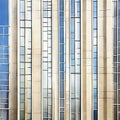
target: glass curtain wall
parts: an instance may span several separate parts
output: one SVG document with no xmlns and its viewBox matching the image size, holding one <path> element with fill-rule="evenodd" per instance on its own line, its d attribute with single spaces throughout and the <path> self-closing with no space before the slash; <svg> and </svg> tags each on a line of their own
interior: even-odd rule
<svg viewBox="0 0 120 120">
<path fill-rule="evenodd" d="M 8 37 L 8 33 L 9 27 L 4 25 L 5 26 L 1 26 L 0 24 L 0 119 L 3 120 L 8 120 L 9 118 L 8 119 L 9 104 L 8 105 L 9 97 L 9 48 Z"/>
<path fill-rule="evenodd" d="M 113 50 L 114 54 L 113 58 L 114 64 L 114 120 L 119 120 L 120 118 L 120 0 L 115 0 L 113 1 L 114 9 L 113 19 L 114 21 L 114 26 L 113 31 L 114 35 L 113 40 L 114 40 L 114 44 L 113 48 L 114 46 L 114 52 Z"/>
<path fill-rule="evenodd" d="M 24 33 L 25 29 L 25 2 L 24 0 L 20 0 L 20 120 L 24 120 L 25 119 L 24 117 L 24 113 L 25 111 L 24 112 L 25 108 L 25 31 Z"/>
<path fill-rule="evenodd" d="M 63 120 L 64 120 L 64 87 L 65 71 L 65 42 L 64 27 L 64 0 L 59 0 L 59 114 L 60 118 L 58 119 Z"/>
<path fill-rule="evenodd" d="M 43 119 L 46 120 L 52 120 L 52 0 L 42 0 L 42 93 L 43 93 L 42 97 L 43 113 Z"/>
<path fill-rule="evenodd" d="M 9 22 L 8 5 L 9 4 L 8 0 L 1 0 L 0 3 L 0 120 L 8 120 L 9 118 L 9 102 L 8 104 L 9 98 Z"/>
<path fill-rule="evenodd" d="M 97 120 L 98 118 L 98 16 L 97 18 L 98 14 L 98 9 L 97 4 L 98 6 L 98 0 L 93 0 L 92 3 L 92 40 L 93 38 L 92 43 L 92 70 L 93 86 L 93 104 L 92 102 L 93 106 L 93 120 Z"/>
<path fill-rule="evenodd" d="M 32 47 L 31 45 L 32 39 L 31 41 L 32 33 L 32 1 L 30 0 L 24 1 L 26 0 L 20 0 L 20 120 L 24 120 L 25 118 L 25 105 L 27 108 L 27 113 L 26 111 L 27 117 L 27 119 L 30 120 L 32 119 L 32 49 L 31 51 Z"/>
<path fill-rule="evenodd" d="M 25 20 L 25 56 L 26 54 L 25 59 L 25 91 L 27 95 L 26 96 L 26 100 L 25 98 L 26 102 L 25 107 L 27 106 L 27 113 L 26 111 L 27 116 L 27 120 L 31 120 L 32 118 L 32 44 L 31 46 L 32 42 L 32 0 L 28 0 L 24 3 L 26 4 L 25 7 L 26 5 Z"/>
<path fill-rule="evenodd" d="M 81 56 L 81 28 L 80 30 L 81 26 L 80 22 L 81 20 L 81 7 L 80 5 L 81 1 L 79 0 L 70 0 L 70 89 L 71 87 L 70 92 L 71 90 L 70 94 L 71 98 L 70 97 L 71 103 L 71 120 L 78 120 L 78 119 L 80 120 L 80 116 L 82 116 L 80 114 L 81 110 L 80 112 L 81 107 L 79 106 L 81 106 L 80 102 L 81 104 L 81 96 L 80 98 L 81 94 L 81 60 L 80 62 Z"/>
</svg>

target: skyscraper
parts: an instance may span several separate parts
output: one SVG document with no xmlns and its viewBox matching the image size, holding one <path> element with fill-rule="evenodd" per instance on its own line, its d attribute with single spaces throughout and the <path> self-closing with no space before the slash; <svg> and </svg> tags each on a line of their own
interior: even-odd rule
<svg viewBox="0 0 120 120">
<path fill-rule="evenodd" d="M 119 0 L 47 0 L 0 0 L 0 52 L 1 56 L 0 61 L 0 120 L 119 120 L 119 67 L 117 67 L 119 62 L 119 28 L 116 26 L 119 26 Z"/>
</svg>

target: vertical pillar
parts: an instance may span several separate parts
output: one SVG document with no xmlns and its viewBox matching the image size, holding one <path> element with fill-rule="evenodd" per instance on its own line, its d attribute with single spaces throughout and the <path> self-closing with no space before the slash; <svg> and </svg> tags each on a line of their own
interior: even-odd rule
<svg viewBox="0 0 120 120">
<path fill-rule="evenodd" d="M 104 44 L 105 34 L 104 35 L 105 31 L 105 7 L 104 0 L 100 0 L 102 1 L 98 1 L 98 110 L 99 110 L 98 114 L 98 118 L 104 120 L 105 120 L 105 108 L 104 104 L 105 100 L 104 102 L 105 94 L 105 78 L 104 74 L 105 76 L 104 61 L 105 60 L 104 56 L 105 58 L 104 53 L 104 46 L 105 42 Z"/>
<path fill-rule="evenodd" d="M 65 120 L 70 120 L 70 0 L 65 0 L 65 37 L 66 43 L 65 41 L 66 45 L 66 72 L 65 87 L 65 93 L 64 91 L 65 95 L 65 102 L 64 100 L 65 104 L 65 113 L 64 111 L 65 116 Z"/>
<path fill-rule="evenodd" d="M 10 27 L 9 32 L 9 120 L 16 120 L 17 118 L 17 81 L 18 83 L 17 78 L 17 11 L 16 13 L 17 9 L 17 1 L 15 0 L 10 0 L 9 3 L 9 17 L 10 15 L 9 22 Z"/>
<path fill-rule="evenodd" d="M 42 64 L 42 57 L 41 59 L 42 54 L 40 53 L 42 53 L 41 49 L 42 45 L 41 47 L 42 41 L 41 28 L 42 28 L 41 25 L 42 14 L 41 14 L 42 12 L 41 7 L 42 3 L 41 5 L 41 0 L 33 0 L 32 3 L 32 119 L 35 120 L 42 120 L 42 77 L 41 73 L 42 67 L 41 62 Z"/>
<path fill-rule="evenodd" d="M 82 15 L 81 20 L 81 72 L 82 70 L 81 77 L 81 120 L 86 120 L 86 111 L 87 113 L 86 108 L 86 2 L 85 0 L 81 0 L 81 17 Z"/>
<path fill-rule="evenodd" d="M 86 120 L 92 120 L 92 113 L 93 115 L 92 111 L 91 107 L 92 109 L 92 99 L 93 101 L 92 97 L 93 99 L 92 94 L 92 64 L 93 66 L 92 61 L 92 27 L 91 29 L 92 25 L 92 20 L 91 22 L 92 18 L 92 14 L 91 13 L 92 9 L 92 5 L 90 0 L 87 0 L 86 3 L 86 59 L 85 57 L 86 61 L 86 109 L 87 111 L 86 116 Z"/>
<path fill-rule="evenodd" d="M 59 118 L 59 37 L 58 35 L 59 31 L 58 33 L 59 28 L 58 17 L 59 13 L 58 8 L 58 0 L 52 0 L 52 62 L 53 60 L 52 67 L 52 119 L 54 120 L 58 120 Z"/>
<path fill-rule="evenodd" d="M 99 74 L 98 79 L 99 83 L 98 84 L 98 103 L 99 101 L 98 108 L 99 112 L 98 113 L 98 118 L 104 120 L 113 120 L 113 30 L 112 32 L 113 24 L 113 19 L 112 17 L 113 13 L 112 0 L 100 0 L 102 1 L 98 1 L 98 10 L 99 8 L 98 17 L 98 21 L 99 19 L 98 26 L 98 54 L 99 56 L 98 69 L 99 67 L 98 72 Z"/>
<path fill-rule="evenodd" d="M 92 120 L 92 67 L 91 69 L 92 65 L 92 57 L 91 59 L 92 51 L 91 47 L 92 43 L 92 38 L 91 40 L 92 36 L 91 21 L 92 16 L 91 18 L 91 9 L 92 11 L 91 1 L 87 0 L 86 1 L 82 0 L 81 3 L 81 17 L 82 15 L 81 20 L 81 73 L 82 71 L 81 78 L 81 120 Z"/>
<path fill-rule="evenodd" d="M 106 52 L 107 50 L 106 55 L 107 59 L 106 60 L 106 64 L 107 62 L 106 67 L 107 67 L 106 71 L 107 75 L 106 73 L 107 77 L 106 75 L 107 80 L 106 84 L 107 88 L 106 87 L 107 92 L 106 96 L 107 98 L 106 103 L 107 101 L 106 105 L 107 113 L 106 111 L 107 115 L 106 114 L 107 119 L 105 120 L 111 120 L 115 119 L 113 117 L 113 112 L 114 114 L 113 109 L 113 39 L 114 41 L 113 36 L 113 28 L 112 30 L 113 26 L 113 10 L 115 10 L 111 8 L 113 8 L 112 5 L 112 3 L 113 5 L 112 0 L 106 0 Z"/>
</svg>

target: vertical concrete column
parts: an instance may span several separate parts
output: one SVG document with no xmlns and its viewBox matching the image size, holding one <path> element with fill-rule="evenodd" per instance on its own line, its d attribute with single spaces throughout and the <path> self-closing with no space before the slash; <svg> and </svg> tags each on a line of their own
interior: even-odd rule
<svg viewBox="0 0 120 120">
<path fill-rule="evenodd" d="M 42 54 L 41 47 L 42 47 L 41 45 L 42 39 L 41 30 L 42 32 L 41 27 L 42 29 L 41 25 L 42 26 L 41 22 L 42 16 L 41 14 L 42 12 L 41 8 L 42 2 L 41 0 L 33 0 L 32 3 L 32 120 L 42 120 L 42 76 L 41 72 L 42 68 L 41 62 L 42 64 L 42 57 L 41 59 Z"/>
<path fill-rule="evenodd" d="M 92 106 L 92 99 L 93 101 L 92 97 L 93 99 L 92 95 L 93 97 L 92 92 L 92 57 L 91 59 L 92 53 L 92 27 L 91 29 L 92 25 L 92 17 L 91 13 L 92 9 L 91 6 L 92 8 L 91 4 L 92 5 L 90 0 L 86 0 L 86 36 L 87 34 L 86 39 L 86 100 L 87 98 L 86 102 L 86 106 L 87 104 L 86 109 L 87 111 L 86 116 L 86 120 L 92 120 L 92 108 L 91 110 Z"/>
<path fill-rule="evenodd" d="M 65 102 L 64 100 L 65 104 L 65 113 L 64 111 L 65 115 L 65 120 L 70 120 L 70 0 L 65 0 L 65 13 L 64 11 L 65 15 L 65 33 L 66 47 L 66 72 L 65 87 Z"/>
<path fill-rule="evenodd" d="M 104 115 L 106 114 L 105 111 L 104 101 L 105 97 L 105 69 L 104 63 L 105 57 L 104 59 L 105 55 L 104 57 L 105 52 L 104 50 L 105 46 L 104 48 L 105 44 L 104 40 L 105 38 L 105 9 L 104 5 L 105 7 L 104 1 L 106 0 L 100 0 L 102 1 L 98 1 L 98 111 L 99 109 L 98 116 L 99 120 L 106 120 Z"/>
<path fill-rule="evenodd" d="M 10 15 L 9 22 L 10 27 L 9 30 L 9 120 L 16 120 L 17 118 L 17 81 L 18 83 L 17 78 L 17 0 L 9 0 L 9 17 Z"/>
<path fill-rule="evenodd" d="M 82 15 L 81 20 L 81 72 L 82 70 L 81 79 L 81 120 L 86 120 L 86 111 L 87 113 L 86 108 L 86 0 L 81 0 L 81 17 Z"/>
<path fill-rule="evenodd" d="M 52 69 L 52 119 L 54 120 L 58 120 L 59 118 L 59 34 L 58 36 L 59 30 L 59 25 L 58 21 L 59 22 L 58 18 L 59 12 L 58 4 L 58 0 L 52 0 L 52 62 L 53 60 Z"/>
<path fill-rule="evenodd" d="M 107 112 L 106 111 L 107 115 L 106 114 L 107 118 L 106 120 L 114 120 L 113 115 L 114 111 L 113 113 L 113 99 L 114 101 L 113 97 L 114 99 L 113 92 L 113 28 L 112 30 L 113 26 L 113 10 L 115 10 L 111 8 L 113 8 L 112 4 L 113 4 L 112 0 L 106 0 L 106 52 L 107 50 L 106 55 L 107 59 L 106 60 L 106 64 L 107 62 L 106 67 L 107 67 L 106 71 L 107 75 L 106 73 L 107 77 L 106 75 L 107 80 L 106 85 L 107 89 L 106 87 L 107 92 L 106 96 L 107 98 L 106 103 L 107 101 L 106 105 L 108 106 L 106 106 Z"/>
</svg>

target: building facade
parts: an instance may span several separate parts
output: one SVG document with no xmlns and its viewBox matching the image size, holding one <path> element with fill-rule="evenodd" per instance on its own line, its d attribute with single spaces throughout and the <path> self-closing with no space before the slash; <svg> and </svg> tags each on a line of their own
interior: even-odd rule
<svg viewBox="0 0 120 120">
<path fill-rule="evenodd" d="M 0 54 L 2 58 L 0 58 L 0 120 L 119 120 L 119 53 L 119 0 L 3 0 L 7 2 L 0 5 L 1 6 L 7 6 L 7 15 L 4 19 L 8 21 L 4 24 L 0 17 Z M 5 11 L 6 8 L 3 7 L 0 11 Z M 5 16 L 0 12 L 0 16 Z"/>
</svg>

